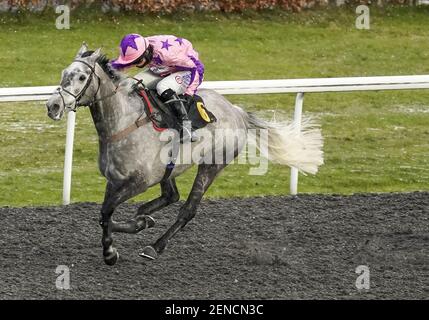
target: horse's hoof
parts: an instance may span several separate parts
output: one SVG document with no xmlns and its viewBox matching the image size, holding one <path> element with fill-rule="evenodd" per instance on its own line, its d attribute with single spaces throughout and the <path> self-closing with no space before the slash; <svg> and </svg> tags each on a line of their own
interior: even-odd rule
<svg viewBox="0 0 429 320">
<path fill-rule="evenodd" d="M 139 254 L 140 256 L 150 260 L 155 260 L 158 256 L 158 254 L 155 249 L 151 246 L 146 246 L 140 254 Z"/>
<path fill-rule="evenodd" d="M 149 216 L 145 216 L 146 222 L 146 228 L 150 228 L 154 227 L 155 223 L 155 221 L 153 217 Z"/>
<path fill-rule="evenodd" d="M 104 256 L 104 260 L 107 265 L 112 266 L 116 263 L 119 258 L 119 254 L 117 250 L 115 249 L 113 249 L 112 253 L 106 256 Z"/>
<path fill-rule="evenodd" d="M 143 216 L 139 218 L 138 219 L 136 223 L 136 232 L 140 232 L 142 230 L 154 227 L 155 223 L 155 221 L 153 217 L 146 215 L 148 216 Z"/>
</svg>

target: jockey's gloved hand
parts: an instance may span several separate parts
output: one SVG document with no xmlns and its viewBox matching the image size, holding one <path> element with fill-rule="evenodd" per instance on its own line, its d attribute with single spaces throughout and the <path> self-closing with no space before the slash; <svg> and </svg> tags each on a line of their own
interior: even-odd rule
<svg viewBox="0 0 429 320">
<path fill-rule="evenodd" d="M 142 91 L 140 90 L 144 89 L 144 85 L 139 81 L 138 81 L 132 84 L 132 90 L 135 91 Z"/>
<path fill-rule="evenodd" d="M 132 91 L 138 91 L 139 89 L 139 83 L 135 83 L 130 87 L 132 87 Z"/>
</svg>

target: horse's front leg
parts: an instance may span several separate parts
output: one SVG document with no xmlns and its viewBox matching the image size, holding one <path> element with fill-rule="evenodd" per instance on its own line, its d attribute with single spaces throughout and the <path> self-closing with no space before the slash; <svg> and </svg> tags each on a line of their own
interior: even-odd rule
<svg viewBox="0 0 429 320">
<path fill-rule="evenodd" d="M 181 208 L 176 222 L 156 241 L 154 245 L 145 247 L 140 255 L 144 257 L 152 260 L 156 258 L 163 252 L 169 241 L 169 240 L 195 216 L 197 208 L 203 196 L 220 171 L 227 165 L 225 164 L 201 164 L 198 168 L 198 172 L 191 191 L 185 203 Z"/>
<path fill-rule="evenodd" d="M 149 215 L 169 205 L 178 201 L 180 197 L 174 177 L 164 181 L 160 182 L 161 190 L 161 196 L 146 203 L 140 206 L 137 213 L 134 218 L 124 223 L 120 223 L 112 222 L 112 232 L 137 233 L 144 229 L 153 227 L 155 223 L 154 219 L 151 217 Z"/>
<path fill-rule="evenodd" d="M 102 237 L 103 255 L 105 263 L 109 265 L 114 265 L 119 257 L 117 250 L 113 246 L 113 242 L 112 233 L 114 224 L 111 219 L 114 211 L 120 204 L 134 196 L 144 191 L 146 188 L 143 184 L 139 184 L 134 181 L 130 181 L 121 184 L 120 186 L 115 186 L 110 182 L 108 182 L 101 211 L 101 215 L 100 224 L 102 228 Z"/>
</svg>

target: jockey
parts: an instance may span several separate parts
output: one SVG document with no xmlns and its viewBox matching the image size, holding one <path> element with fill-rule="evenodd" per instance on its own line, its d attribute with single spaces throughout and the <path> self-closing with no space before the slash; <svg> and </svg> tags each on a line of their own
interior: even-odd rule
<svg viewBox="0 0 429 320">
<path fill-rule="evenodd" d="M 204 65 L 198 60 L 198 54 L 193 48 L 191 42 L 185 39 L 171 35 L 162 35 L 143 37 L 138 34 L 128 34 L 122 40 L 119 47 L 120 55 L 117 59 L 111 61 L 112 67 L 116 69 L 122 69 L 134 66 L 140 68 L 149 67 L 145 72 L 154 74 L 163 78 L 156 86 L 157 91 L 162 101 L 167 103 L 177 114 L 181 123 L 179 123 L 179 129 L 182 133 L 182 141 L 194 141 L 195 137 L 190 125 L 188 114 L 184 104 L 177 96 L 183 94 L 188 102 L 194 94 L 204 78 Z"/>
</svg>

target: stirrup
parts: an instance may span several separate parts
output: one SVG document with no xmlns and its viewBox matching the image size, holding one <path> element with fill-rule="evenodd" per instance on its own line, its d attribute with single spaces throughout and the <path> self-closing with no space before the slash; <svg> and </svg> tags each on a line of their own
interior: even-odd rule
<svg viewBox="0 0 429 320">
<path fill-rule="evenodd" d="M 195 142 L 199 140 L 198 137 L 195 132 L 191 128 L 190 132 L 186 127 L 183 127 L 181 131 L 180 142 L 180 143 Z M 185 137 L 184 133 L 185 129 L 187 133 Z"/>
</svg>

